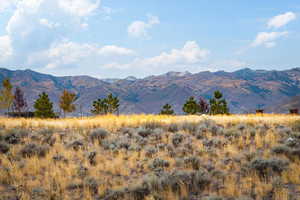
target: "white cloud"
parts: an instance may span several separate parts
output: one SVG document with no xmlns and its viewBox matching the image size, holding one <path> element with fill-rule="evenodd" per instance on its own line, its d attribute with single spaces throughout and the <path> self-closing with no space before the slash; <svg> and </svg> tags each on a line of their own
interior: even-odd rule
<svg viewBox="0 0 300 200">
<path fill-rule="evenodd" d="M 288 32 L 286 31 L 282 32 L 262 32 L 258 33 L 254 41 L 252 42 L 251 47 L 264 46 L 268 48 L 274 47 L 276 44 L 276 40 L 281 39 L 279 38 L 286 37 L 288 34 Z"/>
<path fill-rule="evenodd" d="M 123 56 L 121 55 L 128 56 L 137 54 L 132 50 L 127 48 L 120 47 L 113 45 L 108 45 L 106 46 L 105 46 L 100 49 L 99 49 L 98 53 L 102 55 L 109 56 L 118 55 Z"/>
<path fill-rule="evenodd" d="M 210 52 L 209 51 L 205 49 L 201 49 L 195 41 L 187 41 L 182 49 L 174 49 L 169 52 L 170 53 L 164 52 L 162 53 L 158 56 L 151 58 L 146 59 L 142 62 L 147 65 L 156 66 L 162 66 L 180 64 L 193 64 L 201 62 L 204 59 L 208 56 Z"/>
<path fill-rule="evenodd" d="M 59 67 L 65 67 L 70 65 L 75 66 L 80 65 L 85 62 L 91 60 L 95 62 L 94 64 L 101 64 L 102 60 L 106 57 L 114 57 L 131 56 L 135 54 L 133 50 L 122 47 L 115 46 L 113 45 L 109 45 L 101 47 L 95 44 L 83 43 L 84 44 L 68 41 L 64 41 L 61 43 L 56 43 L 52 44 L 50 48 L 45 51 L 31 55 L 28 60 L 28 63 L 33 64 L 39 62 L 46 63 L 46 68 L 51 69 Z"/>
<path fill-rule="evenodd" d="M 54 23 L 49 21 L 48 19 L 43 18 L 39 20 L 39 23 L 42 25 L 47 27 L 51 29 L 57 27 L 61 26 L 60 25 L 59 23 Z"/>
<path fill-rule="evenodd" d="M 72 15 L 83 17 L 83 16 L 87 16 L 91 14 L 98 8 L 99 8 L 101 1 L 99 0 L 59 0 L 59 6 L 67 12 Z"/>
<path fill-rule="evenodd" d="M 276 16 L 270 19 L 268 23 L 268 27 L 271 28 L 279 28 L 286 25 L 287 24 L 292 21 L 296 19 L 296 14 L 292 12 L 287 12 L 287 13 Z"/>
<path fill-rule="evenodd" d="M 149 34 L 148 33 L 149 29 L 151 29 L 154 25 L 159 24 L 160 24 L 160 20 L 159 19 L 157 16 L 148 15 L 148 22 L 140 21 L 135 21 L 131 23 L 128 27 L 128 34 L 133 37 L 140 37 L 149 38 Z"/>
<path fill-rule="evenodd" d="M 0 62 L 7 60 L 11 55 L 12 57 L 13 51 L 11 44 L 11 41 L 9 37 L 10 36 L 4 35 L 6 36 L 0 36 Z"/>
<path fill-rule="evenodd" d="M 9 9 L 12 8 L 15 4 L 15 0 L 1 0 L 0 3 L 0 13 L 4 12 Z"/>
<path fill-rule="evenodd" d="M 61 42 L 64 38 L 68 38 L 70 34 L 77 30 L 88 27 L 88 20 L 91 15 L 96 12 L 101 2 L 100 0 L 11 0 L 11 2 L 15 1 L 14 4 L 15 8 L 6 26 L 6 32 L 11 41 L 11 45 L 14 51 L 14 56 L 12 64 L 24 64 L 31 54 L 36 54 L 36 52 L 41 52 L 49 49 L 52 44 Z"/>
<path fill-rule="evenodd" d="M 187 41 L 182 49 L 173 49 L 169 52 L 164 52 L 157 56 L 148 58 L 137 58 L 130 63 L 126 64 L 115 63 L 117 62 L 106 64 L 105 67 L 110 68 L 117 68 L 124 69 L 128 68 L 145 69 L 154 69 L 152 68 L 163 70 L 168 70 L 175 67 L 186 67 L 186 65 L 194 65 L 198 64 L 202 62 L 207 58 L 210 53 L 207 49 L 201 49 L 198 44 L 194 41 Z"/>
</svg>

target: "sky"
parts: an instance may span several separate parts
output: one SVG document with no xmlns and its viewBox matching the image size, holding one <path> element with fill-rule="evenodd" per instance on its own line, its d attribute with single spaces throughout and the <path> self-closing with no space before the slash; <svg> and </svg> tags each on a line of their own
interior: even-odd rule
<svg viewBox="0 0 300 200">
<path fill-rule="evenodd" d="M 240 0 L 190 0 L 186 1 L 178 0 L 0 0 L 0 67 L 13 70 L 20 69 L 29 69 L 58 76 L 87 75 L 99 78 L 124 78 L 128 76 L 144 77 L 161 74 L 171 71 L 189 71 L 194 73 L 202 71 L 235 71 L 243 68 L 277 70 L 282 70 L 300 67 L 300 0 L 272 0 L 267 1 L 257 0 L 246 1 Z"/>
</svg>

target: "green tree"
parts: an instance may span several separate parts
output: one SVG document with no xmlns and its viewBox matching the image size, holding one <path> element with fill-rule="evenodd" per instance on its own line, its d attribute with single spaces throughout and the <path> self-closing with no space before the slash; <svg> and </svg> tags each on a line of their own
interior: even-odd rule
<svg viewBox="0 0 300 200">
<path fill-rule="evenodd" d="M 40 94 L 38 99 L 36 100 L 34 104 L 35 112 L 34 111 L 35 117 L 44 118 L 55 118 L 56 116 L 54 112 L 53 111 L 53 104 L 50 100 L 48 96 L 49 95 L 44 92 Z"/>
<path fill-rule="evenodd" d="M 11 84 L 9 79 L 4 79 L 2 82 L 2 88 L 0 92 L 0 108 L 3 109 L 7 110 L 7 114 L 9 112 L 12 106 L 14 98 L 13 92 L 13 88 L 12 84 Z"/>
<path fill-rule="evenodd" d="M 214 115 L 217 114 L 227 114 L 229 113 L 229 109 L 228 109 L 226 100 L 223 98 L 223 94 L 219 91 L 218 90 L 214 92 L 214 98 L 210 99 L 210 113 Z"/>
<path fill-rule="evenodd" d="M 183 112 L 185 112 L 187 114 L 192 115 L 197 114 L 199 110 L 199 106 L 196 101 L 195 98 L 191 96 L 186 102 L 183 106 Z"/>
<path fill-rule="evenodd" d="M 159 114 L 164 115 L 174 115 L 174 110 L 173 110 L 171 105 L 169 104 L 165 104 L 162 108 Z"/>
<path fill-rule="evenodd" d="M 107 114 L 108 110 L 108 106 L 106 102 L 106 99 L 103 99 L 103 100 L 99 98 L 100 99 L 98 99 L 94 101 L 92 107 L 93 105 L 93 110 L 92 108 L 91 113 L 95 114 L 93 115 Z"/>
<path fill-rule="evenodd" d="M 112 93 L 110 93 L 105 100 L 105 101 L 107 105 L 107 112 L 111 114 L 114 113 L 119 112 L 119 101 L 118 97 L 112 95 Z"/>
<path fill-rule="evenodd" d="M 63 110 L 64 116 L 65 118 L 66 114 L 67 113 L 74 112 L 76 109 L 76 107 L 74 103 L 75 102 L 77 98 L 75 93 L 70 92 L 66 90 L 64 90 L 60 98 L 59 103 L 59 107 Z"/>
</svg>

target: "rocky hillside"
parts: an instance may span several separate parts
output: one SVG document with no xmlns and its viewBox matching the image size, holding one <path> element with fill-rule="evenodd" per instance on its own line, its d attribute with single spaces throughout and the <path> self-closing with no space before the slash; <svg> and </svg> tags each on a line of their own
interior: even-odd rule
<svg viewBox="0 0 300 200">
<path fill-rule="evenodd" d="M 125 79 L 111 79 L 101 80 L 86 76 L 75 76 L 57 77 L 28 70 L 20 70 L 14 71 L 6 69 L 0 69 L 0 81 L 5 77 L 9 77 L 15 86 L 20 86 L 25 92 L 29 105 L 32 106 L 33 102 L 42 91 L 47 92 L 52 100 L 57 104 L 59 95 L 65 88 L 78 94 L 77 108 L 77 114 L 82 110 L 86 115 L 90 111 L 92 101 L 100 97 L 104 97 L 110 92 L 119 97 L 121 101 L 121 113 L 155 113 L 159 112 L 161 106 L 166 103 L 172 104 L 177 113 L 181 113 L 181 108 L 186 98 L 192 95 L 196 97 L 202 96 L 209 99 L 214 91 L 218 89 L 222 91 L 229 103 L 231 112 L 238 113 L 243 113 L 252 112 L 258 108 L 264 108 L 268 111 L 273 111 L 272 106 L 288 100 L 300 94 L 300 68 L 295 68 L 290 70 L 280 71 L 252 70 L 247 68 L 233 72 L 226 72 L 222 71 L 214 72 L 202 72 L 194 74 L 187 72 L 171 72 L 157 76 L 150 76 L 143 79 L 137 79 L 133 77 L 129 77 Z"/>
</svg>

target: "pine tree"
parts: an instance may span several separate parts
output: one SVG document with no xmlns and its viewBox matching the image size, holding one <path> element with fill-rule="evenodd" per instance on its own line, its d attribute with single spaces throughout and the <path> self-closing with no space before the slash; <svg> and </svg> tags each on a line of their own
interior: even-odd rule
<svg viewBox="0 0 300 200">
<path fill-rule="evenodd" d="M 208 114 L 210 110 L 209 105 L 204 98 L 200 97 L 199 102 L 199 113 L 204 114 Z"/>
<path fill-rule="evenodd" d="M 105 100 L 107 104 L 108 108 L 108 113 L 110 113 L 111 114 L 119 111 L 119 100 L 118 98 L 113 96 L 112 93 L 110 93 Z"/>
<path fill-rule="evenodd" d="M 197 114 L 197 113 L 199 110 L 199 106 L 196 101 L 194 97 L 190 97 L 186 102 L 183 107 L 183 112 L 185 112 L 187 114 L 192 115 Z"/>
<path fill-rule="evenodd" d="M 65 118 L 66 114 L 67 113 L 68 113 L 72 112 L 76 110 L 76 107 L 74 103 L 75 102 L 77 98 L 75 93 L 70 92 L 66 90 L 64 90 L 60 98 L 59 105 L 62 110 L 63 110 L 64 116 Z"/>
<path fill-rule="evenodd" d="M 171 105 L 169 104 L 165 104 L 162 108 L 159 114 L 164 115 L 174 115 L 174 110 L 173 110 Z"/>
<path fill-rule="evenodd" d="M 24 94 L 22 90 L 18 87 L 17 86 L 14 93 L 13 108 L 18 114 L 19 115 L 22 113 L 27 106 L 27 103 L 24 97 Z"/>
<path fill-rule="evenodd" d="M 36 100 L 34 104 L 35 112 L 34 111 L 35 117 L 44 118 L 54 118 L 56 117 L 53 111 L 53 104 L 50 100 L 48 96 L 49 95 L 44 92 L 40 94 L 38 99 Z"/>
<path fill-rule="evenodd" d="M 214 99 L 213 97 L 210 101 L 210 113 L 215 115 L 216 114 L 227 114 L 229 113 L 229 109 L 228 109 L 226 100 L 223 98 L 222 100 L 223 94 L 219 91 L 215 91 L 214 94 Z"/>
<path fill-rule="evenodd" d="M 94 101 L 92 107 L 93 105 L 93 110 L 92 108 L 91 113 L 95 114 L 93 115 L 107 114 L 108 110 L 108 106 L 105 99 L 103 99 L 103 100 L 99 98 L 100 99 L 98 99 Z"/>
<path fill-rule="evenodd" d="M 9 79 L 4 79 L 2 82 L 2 90 L 0 92 L 0 108 L 2 109 L 6 109 L 7 111 L 8 114 L 12 106 L 14 97 L 13 92 L 13 88 L 12 84 L 11 84 Z"/>
</svg>

